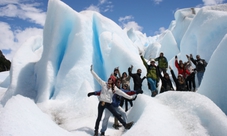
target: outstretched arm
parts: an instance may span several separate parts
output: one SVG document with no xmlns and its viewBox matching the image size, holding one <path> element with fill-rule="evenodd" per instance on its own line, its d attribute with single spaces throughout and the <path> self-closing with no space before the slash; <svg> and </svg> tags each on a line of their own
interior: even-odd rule
<svg viewBox="0 0 227 136">
<path fill-rule="evenodd" d="M 173 79 L 176 84 L 177 82 L 177 80 L 175 75 L 174 72 L 170 66 L 169 67 L 170 71 Z"/>
<path fill-rule="evenodd" d="M 186 56 L 190 65 L 192 65 L 190 58 L 187 54 Z"/>
<path fill-rule="evenodd" d="M 133 77 L 132 71 L 132 67 L 129 67 L 128 70 L 128 74 Z"/>
<path fill-rule="evenodd" d="M 105 81 L 104 81 L 93 71 L 92 64 L 90 69 L 91 73 L 93 76 L 102 87 L 105 83 Z"/>
<path fill-rule="evenodd" d="M 192 64 L 196 65 L 196 62 L 193 57 L 191 53 L 190 55 L 190 60 L 194 63 Z"/>
<path fill-rule="evenodd" d="M 142 79 L 142 83 L 145 78 L 146 80 L 146 77 L 145 75 Z"/>
<path fill-rule="evenodd" d="M 179 68 L 179 66 L 177 56 L 175 58 L 175 65 L 178 70 Z"/>
<path fill-rule="evenodd" d="M 131 78 L 131 77 L 129 73 L 129 69 L 128 71 L 128 75 L 126 79 L 128 82 Z M 130 65 L 132 66 L 128 68 L 132 71 L 133 67 L 133 65 Z"/>
<path fill-rule="evenodd" d="M 117 70 L 117 75 L 118 73 L 119 78 L 121 78 L 121 74 L 119 68 L 119 67 L 114 68 Z"/>
<path fill-rule="evenodd" d="M 115 86 L 115 90 L 114 88 L 116 94 L 117 94 L 127 99 L 134 99 L 136 97 L 134 96 L 130 96 L 121 90 L 119 89 Z"/>
<path fill-rule="evenodd" d="M 143 56 L 140 56 L 142 60 L 145 67 L 146 67 L 147 69 L 148 65 Z"/>
<path fill-rule="evenodd" d="M 153 60 L 158 61 L 160 57 L 158 57 Z"/>
<path fill-rule="evenodd" d="M 93 95 L 99 96 L 101 92 L 101 90 L 93 92 L 89 92 L 87 95 L 89 98 L 92 94 Z"/>
<path fill-rule="evenodd" d="M 135 95 L 136 93 L 136 91 L 129 90 L 121 89 L 122 91 L 129 95 Z"/>
</svg>

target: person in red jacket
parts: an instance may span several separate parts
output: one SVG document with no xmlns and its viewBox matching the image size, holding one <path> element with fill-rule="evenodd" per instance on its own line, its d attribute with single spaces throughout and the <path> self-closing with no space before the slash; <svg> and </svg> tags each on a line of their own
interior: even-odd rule
<svg viewBox="0 0 227 136">
<path fill-rule="evenodd" d="M 178 75 L 183 75 L 183 78 L 186 79 L 188 75 L 189 77 L 190 73 L 188 69 L 185 69 L 184 63 L 183 63 L 181 59 L 178 64 L 178 59 L 176 55 L 175 58 L 175 65 L 178 71 Z"/>
</svg>

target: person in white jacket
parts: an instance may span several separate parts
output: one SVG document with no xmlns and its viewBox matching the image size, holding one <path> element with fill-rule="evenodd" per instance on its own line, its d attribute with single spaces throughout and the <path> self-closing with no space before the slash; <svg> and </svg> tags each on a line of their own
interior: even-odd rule
<svg viewBox="0 0 227 136">
<path fill-rule="evenodd" d="M 100 78 L 93 70 L 91 64 L 91 68 L 90 70 L 92 74 L 97 81 L 101 86 L 102 87 L 100 95 L 99 100 L 100 101 L 98 105 L 98 114 L 95 125 L 95 129 L 94 132 L 95 132 L 94 136 L 98 136 L 98 132 L 100 121 L 101 121 L 103 112 L 106 107 L 121 123 L 125 128 L 126 129 L 130 129 L 134 122 L 126 123 L 116 111 L 112 105 L 112 98 L 114 94 L 117 94 L 124 97 L 125 98 L 130 99 L 134 99 L 137 97 L 135 96 L 130 96 L 128 95 L 124 92 L 116 87 L 114 83 L 116 78 L 112 77 L 109 78 L 107 83 Z"/>
</svg>

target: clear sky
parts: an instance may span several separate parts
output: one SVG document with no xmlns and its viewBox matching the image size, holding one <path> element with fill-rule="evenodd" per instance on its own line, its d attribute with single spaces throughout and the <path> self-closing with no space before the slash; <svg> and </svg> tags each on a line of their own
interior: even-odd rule
<svg viewBox="0 0 227 136">
<path fill-rule="evenodd" d="M 226 3 L 226 0 L 189 0 L 185 1 L 179 0 L 133 0 L 122 0 L 124 1 L 116 0 L 117 1 L 109 0 L 61 0 L 65 3 L 78 12 L 88 9 L 94 10 L 99 12 L 103 15 L 109 18 L 121 26 L 122 28 L 127 27 L 132 27 L 143 32 L 148 36 L 153 36 L 160 33 L 169 27 L 172 20 L 174 20 L 174 12 L 178 9 L 194 7 L 200 7 L 208 5 L 214 5 L 224 3 Z M 3 52 L 10 59 L 13 57 L 8 54 L 13 54 L 24 42 L 28 37 L 33 36 L 38 34 L 42 34 L 42 30 L 45 22 L 48 0 L 0 0 L 0 28 L 1 26 L 0 35 L 0 48 Z"/>
</svg>

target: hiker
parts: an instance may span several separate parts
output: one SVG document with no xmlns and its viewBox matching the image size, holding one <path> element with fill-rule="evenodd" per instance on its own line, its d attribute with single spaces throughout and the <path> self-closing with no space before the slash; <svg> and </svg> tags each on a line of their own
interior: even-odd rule
<svg viewBox="0 0 227 136">
<path fill-rule="evenodd" d="M 112 105 L 112 98 L 114 94 L 119 94 L 117 95 L 122 96 L 128 99 L 133 99 L 137 97 L 133 96 L 130 96 L 125 93 L 116 87 L 114 83 L 115 83 L 116 78 L 115 78 L 112 76 L 109 78 L 107 83 L 100 78 L 93 70 L 91 64 L 91 68 L 90 70 L 93 76 L 101 86 L 102 88 L 101 92 L 100 93 L 99 101 L 100 101 L 98 105 L 98 114 L 95 125 L 94 136 L 98 136 L 99 124 L 102 118 L 102 115 L 105 108 L 109 110 L 121 123 L 125 128 L 125 129 L 129 129 L 132 127 L 133 123 L 134 122 L 126 123 L 116 111 Z"/>
<path fill-rule="evenodd" d="M 121 78 L 120 71 L 119 72 L 119 67 L 115 67 L 117 68 L 114 68 L 114 72 L 110 75 L 113 75 L 116 79 Z"/>
<path fill-rule="evenodd" d="M 185 79 L 184 79 L 182 74 L 178 74 L 178 78 L 177 79 L 174 73 L 174 72 L 170 66 L 169 67 L 170 71 L 173 79 L 176 85 L 176 91 L 186 91 L 187 89 L 187 88 L 186 84 Z"/>
<path fill-rule="evenodd" d="M 185 80 L 189 74 L 190 76 L 190 71 L 189 73 L 188 69 L 185 69 L 185 65 L 181 59 L 178 64 L 178 59 L 176 55 L 175 57 L 175 65 L 178 71 L 178 76 L 179 74 L 184 76 L 183 77 Z"/>
<path fill-rule="evenodd" d="M 125 122 L 127 122 L 127 117 L 126 113 L 122 108 L 121 106 L 120 108 L 120 102 L 121 96 L 120 96 L 116 94 L 114 94 L 112 98 L 112 106 L 114 107 L 118 114 L 120 114 Z M 101 136 L 105 136 L 105 132 L 107 128 L 109 119 L 112 114 L 111 113 L 109 110 L 105 109 L 105 115 L 102 122 L 101 135 Z M 97 91 L 88 93 L 88 97 L 89 97 L 93 95 L 100 96 L 100 94 L 101 90 L 99 91 Z M 134 91 L 123 91 L 129 95 L 133 95 L 137 93 Z M 113 126 L 116 129 L 120 129 L 118 128 L 122 126 L 119 124 L 116 124 L 115 120 Z M 117 79 L 116 84 L 117 86 L 117 84 L 121 83 L 119 79 Z M 117 122 L 118 123 L 118 120 L 116 120 Z"/>
<path fill-rule="evenodd" d="M 133 106 L 132 100 L 131 100 L 124 98 L 125 104 L 125 112 L 129 111 L 128 110 L 128 104 L 129 102 L 132 108 Z M 128 85 L 126 84 L 124 84 L 122 88 L 122 91 L 126 92 L 127 91 L 131 91 L 128 89 Z"/>
<path fill-rule="evenodd" d="M 130 90 L 130 82 L 131 76 L 126 73 L 127 72 L 123 72 L 121 77 L 122 87 L 122 88 L 126 89 L 124 90 Z M 130 100 L 124 98 L 123 97 L 120 105 L 123 106 L 123 105 L 125 101 L 125 111 L 128 111 L 128 102 L 132 108 L 133 104 L 134 103 Z M 133 69 L 133 67 L 131 64 L 131 69 Z M 123 88 L 125 87 L 126 87 L 128 88 Z"/>
<path fill-rule="evenodd" d="M 146 67 L 147 71 L 147 75 L 146 75 L 149 86 L 149 88 L 151 91 L 151 96 L 154 97 L 158 94 L 158 91 L 156 87 L 156 83 L 158 79 L 158 75 L 157 68 L 155 64 L 155 60 L 153 59 L 151 59 L 150 64 L 149 66 L 143 57 L 141 53 L 140 55 L 142 60 L 145 67 Z"/>
<path fill-rule="evenodd" d="M 160 76 L 162 84 L 160 92 L 161 93 L 171 90 L 175 90 L 174 89 L 172 85 L 172 81 L 171 81 L 168 73 L 166 73 L 168 72 L 164 73 L 163 77 L 160 71 L 158 69 L 159 78 Z"/>
<path fill-rule="evenodd" d="M 122 86 L 123 88 L 123 85 L 127 84 L 129 88 L 128 88 L 130 91 L 130 82 L 131 76 L 129 75 L 125 72 L 123 72 L 121 78 Z M 130 68 L 131 68 L 132 71 L 133 67 L 132 64 Z"/>
<path fill-rule="evenodd" d="M 128 69 L 128 71 L 129 75 L 133 78 L 134 86 L 134 92 L 135 90 L 137 94 L 141 93 L 142 95 L 143 91 L 142 88 L 142 84 L 143 80 L 147 77 L 144 76 L 142 79 L 141 76 L 142 70 L 141 69 L 137 69 L 137 72 L 136 73 L 132 73 L 132 70 L 130 66 Z"/>
<path fill-rule="evenodd" d="M 124 101 L 124 98 L 116 94 L 115 93 L 113 97 L 113 101 L 112 105 L 115 107 L 118 107 L 121 103 L 123 99 Z M 116 117 L 114 117 L 114 122 L 113 126 L 116 130 L 117 129 L 120 127 L 121 127 L 121 126 L 118 121 Z M 120 88 L 121 90 L 121 79 L 119 78 L 117 79 L 116 80 L 115 84 L 119 90 Z M 121 108 L 119 112 L 121 113 L 121 116 L 124 118 L 122 119 L 124 119 L 126 115 L 127 114 L 124 113 L 126 112 L 122 112 L 120 111 L 124 109 Z M 126 118 L 124 121 L 126 122 Z M 115 110 L 118 111 L 118 109 Z M 125 114 L 125 115 L 122 115 L 123 114 Z M 102 134 L 102 129 L 101 132 Z"/>
<path fill-rule="evenodd" d="M 155 61 L 158 61 L 158 65 L 160 73 L 164 72 L 162 73 L 165 74 L 167 70 L 168 66 L 168 62 L 166 58 L 167 57 L 165 57 L 163 52 L 161 52 L 159 56 L 160 57 L 155 58 Z"/>
<path fill-rule="evenodd" d="M 187 54 L 186 56 L 188 60 L 186 63 L 185 68 L 188 69 L 189 73 L 190 71 L 190 74 L 186 79 L 187 86 L 189 91 L 191 91 L 195 92 L 196 88 L 195 79 L 195 70 L 192 66 L 192 64 L 189 56 Z"/>
<path fill-rule="evenodd" d="M 200 58 L 200 55 L 196 55 L 196 61 L 193 57 L 191 53 L 190 55 L 190 59 L 196 67 L 196 71 L 198 82 L 198 86 L 200 86 L 202 79 L 205 71 L 206 65 L 207 67 L 207 62 L 203 59 Z"/>
</svg>

